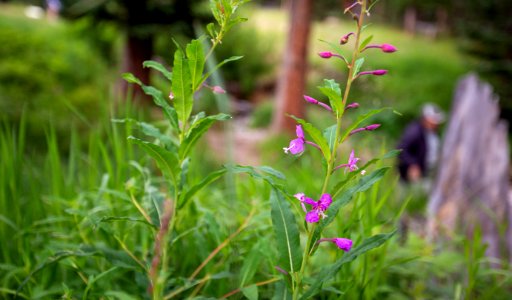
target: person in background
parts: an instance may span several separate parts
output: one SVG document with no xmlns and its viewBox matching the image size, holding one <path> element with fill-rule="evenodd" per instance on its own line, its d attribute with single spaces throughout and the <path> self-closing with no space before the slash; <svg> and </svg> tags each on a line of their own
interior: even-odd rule
<svg viewBox="0 0 512 300">
<path fill-rule="evenodd" d="M 440 145 L 440 139 L 437 130 L 440 124 L 444 123 L 445 115 L 436 104 L 427 103 L 422 108 L 422 115 L 420 120 L 415 121 L 407 126 L 398 144 L 398 149 L 402 150 L 398 158 L 398 168 L 401 180 L 408 183 L 416 183 L 427 176 L 435 167 L 438 161 Z"/>
</svg>

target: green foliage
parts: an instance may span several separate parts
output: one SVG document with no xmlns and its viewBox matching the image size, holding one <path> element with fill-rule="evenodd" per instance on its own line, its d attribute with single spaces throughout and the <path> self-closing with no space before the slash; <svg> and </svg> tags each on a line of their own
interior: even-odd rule
<svg viewBox="0 0 512 300">
<path fill-rule="evenodd" d="M 3 45 L 0 50 L 0 106 L 4 120 L 13 125 L 19 124 L 23 112 L 27 113 L 26 130 L 32 147 L 42 146 L 45 127 L 51 122 L 62 143 L 66 144 L 70 141 L 65 138 L 70 127 L 75 127 L 81 131 L 89 129 L 98 121 L 99 114 L 103 109 L 107 91 L 105 82 L 109 79 L 105 63 L 86 40 L 77 35 L 67 23 L 52 24 L 42 20 L 31 20 L 24 17 L 2 15 L 0 19 L 0 43 Z"/>
<path fill-rule="evenodd" d="M 278 255 L 279 259 L 278 260 L 279 266 L 285 270 L 289 270 L 291 274 L 298 272 L 301 267 L 302 255 L 300 244 L 300 236 L 298 226 L 289 204 L 283 195 L 279 190 L 273 189 L 270 197 L 272 221 L 275 230 Z"/>
</svg>

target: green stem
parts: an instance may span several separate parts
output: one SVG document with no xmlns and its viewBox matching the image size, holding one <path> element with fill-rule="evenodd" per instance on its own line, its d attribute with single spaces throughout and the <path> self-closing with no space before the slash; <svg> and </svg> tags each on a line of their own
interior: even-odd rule
<svg viewBox="0 0 512 300">
<path fill-rule="evenodd" d="M 366 11 L 366 0 L 360 2 L 361 8 L 361 12 L 359 15 L 356 33 L 356 40 L 354 44 L 354 51 L 351 62 L 348 66 L 349 72 L 348 74 L 346 87 L 344 95 L 342 99 L 342 108 L 336 117 L 337 119 L 337 123 L 335 137 L 335 144 L 333 148 L 333 152 L 329 161 L 328 161 L 326 174 L 323 185 L 321 194 L 324 194 L 327 190 L 336 160 L 336 150 L 342 143 L 340 134 L 341 132 L 342 119 L 347 101 L 350 93 L 351 85 L 353 80 L 355 63 L 360 53 L 359 51 L 360 35 L 363 23 L 365 11 Z M 303 255 L 303 256 L 300 272 L 296 275 L 295 284 L 293 287 L 293 300 L 297 300 L 302 291 L 302 281 L 309 257 L 311 244 L 313 240 L 313 237 L 317 224 L 313 223 L 308 233 L 308 237 Z"/>
</svg>

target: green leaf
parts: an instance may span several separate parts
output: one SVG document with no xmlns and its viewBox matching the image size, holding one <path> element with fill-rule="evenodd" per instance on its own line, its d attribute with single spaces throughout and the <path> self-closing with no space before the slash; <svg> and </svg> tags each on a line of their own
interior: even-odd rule
<svg viewBox="0 0 512 300">
<path fill-rule="evenodd" d="M 273 294 L 272 300 L 292 300 L 292 295 L 286 285 L 285 281 L 277 281 L 275 285 L 274 296 Z"/>
<path fill-rule="evenodd" d="M 284 174 L 280 172 L 269 166 L 256 166 L 258 167 L 254 167 L 259 170 L 274 176 L 274 177 L 285 180 L 286 178 Z"/>
<path fill-rule="evenodd" d="M 370 43 L 373 38 L 373 35 L 371 35 L 367 37 L 360 45 L 359 50 L 360 52 Z"/>
<path fill-rule="evenodd" d="M 355 63 L 355 69 L 354 67 L 353 77 L 351 78 L 355 78 L 358 74 L 361 68 L 364 63 L 364 57 L 360 57 L 362 58 L 357 59 Z"/>
<path fill-rule="evenodd" d="M 228 62 L 239 60 L 240 59 L 244 57 L 242 56 L 233 56 L 229 58 L 224 60 L 220 63 L 218 64 L 212 69 L 203 76 L 199 84 L 201 84 L 218 69 Z"/>
<path fill-rule="evenodd" d="M 331 153 L 334 153 L 336 144 L 335 137 L 336 139 L 336 134 L 337 124 L 336 124 L 327 128 L 323 131 L 323 135 L 327 142 L 329 146 Z"/>
<path fill-rule="evenodd" d="M 210 23 L 206 26 L 208 33 L 212 39 L 214 39 L 216 35 L 215 25 L 214 23 Z"/>
<path fill-rule="evenodd" d="M 141 223 L 149 226 L 153 228 L 153 229 L 157 228 L 157 226 L 151 223 L 150 223 L 144 219 L 139 219 L 131 217 L 124 217 L 108 216 L 104 216 L 97 222 L 111 222 L 120 221 L 137 223 Z"/>
<path fill-rule="evenodd" d="M 258 240 L 251 249 L 249 253 L 244 257 L 243 264 L 240 270 L 240 276 L 239 274 L 240 281 L 239 286 L 242 287 L 244 286 L 252 280 L 256 272 L 256 271 L 260 269 L 260 265 L 264 258 L 264 253 L 260 249 L 266 241 Z"/>
<path fill-rule="evenodd" d="M 142 82 L 131 73 L 123 73 L 122 76 L 126 81 L 130 83 L 134 83 L 139 85 L 143 85 Z"/>
<path fill-rule="evenodd" d="M 203 188 L 207 186 L 219 178 L 227 172 L 227 170 L 225 169 L 220 169 L 222 170 L 218 170 L 211 173 L 207 176 L 200 182 L 189 189 L 184 193 L 181 194 L 180 197 L 178 204 L 178 208 L 180 208 L 184 206 L 188 200 L 189 200 L 198 192 Z"/>
<path fill-rule="evenodd" d="M 326 161 L 330 161 L 331 155 L 330 147 L 329 147 L 328 143 L 320 131 L 315 127 L 311 124 L 302 119 L 298 118 L 294 116 L 290 116 L 294 119 L 300 124 L 301 124 L 303 128 L 320 148 Z"/>
<path fill-rule="evenodd" d="M 186 50 L 191 77 L 192 87 L 192 93 L 194 93 L 198 88 L 201 81 L 202 75 L 204 69 L 205 63 L 205 56 L 204 51 L 202 45 L 202 40 L 204 39 L 204 35 L 198 39 L 193 40 L 187 45 Z"/>
<path fill-rule="evenodd" d="M 258 300 L 258 287 L 254 284 L 251 285 L 243 288 L 241 290 L 245 297 L 246 297 L 250 300 Z"/>
<path fill-rule="evenodd" d="M 110 290 L 110 291 L 103 292 L 105 296 L 112 297 L 115 299 L 122 300 L 137 300 L 137 298 L 129 294 L 122 291 L 116 291 Z"/>
<path fill-rule="evenodd" d="M 120 268 L 116 266 L 113 267 L 95 276 L 93 275 L 90 276 L 88 282 L 87 281 L 87 286 L 84 292 L 82 299 L 87 299 L 88 293 L 94 284 L 94 283 L 103 278 L 111 275 L 111 273 L 116 271 Z M 107 280 L 106 280 L 107 282 L 109 281 Z"/>
<path fill-rule="evenodd" d="M 270 196 L 271 210 L 271 217 L 275 232 L 278 255 L 278 266 L 292 273 L 298 272 L 301 268 L 302 256 L 302 250 L 300 244 L 300 235 L 297 223 L 294 215 L 291 209 L 290 205 L 281 192 L 274 188 L 273 188 Z"/>
<path fill-rule="evenodd" d="M 374 115 L 379 113 L 383 111 L 389 109 L 387 108 L 380 108 L 382 109 L 378 109 L 372 110 L 367 113 L 363 115 L 360 115 L 356 121 L 352 123 L 350 127 L 347 128 L 341 139 L 342 143 L 350 134 L 350 132 L 357 128 L 360 124 L 368 119 Z"/>
<path fill-rule="evenodd" d="M 279 173 L 281 172 L 273 171 L 269 172 L 271 168 L 266 166 L 260 167 L 245 166 L 237 165 L 226 164 L 225 167 L 228 171 L 235 173 L 245 173 L 256 179 L 261 179 L 265 181 L 275 188 L 281 188 L 274 180 L 276 178 L 282 179 L 285 176 Z M 260 174 L 258 171 L 265 173 L 270 175 Z"/>
<path fill-rule="evenodd" d="M 158 128 L 151 124 L 133 119 L 129 118 L 123 119 L 113 119 L 112 122 L 120 123 L 124 123 L 135 124 L 141 131 L 143 133 L 148 136 L 155 138 L 159 140 L 168 147 L 177 147 L 177 143 L 171 139 L 168 135 L 163 134 Z"/>
<path fill-rule="evenodd" d="M 343 181 L 341 187 L 336 186 L 332 193 L 333 201 L 327 212 L 327 217 L 319 222 L 315 229 L 310 249 L 309 248 L 310 253 L 316 245 L 316 242 L 320 239 L 322 232 L 329 224 L 333 222 L 341 208 L 350 202 L 355 194 L 359 192 L 363 192 L 369 189 L 374 184 L 381 179 L 390 168 L 391 167 L 384 167 L 374 171 L 371 173 L 362 177 L 357 184 L 340 194 L 342 188 L 347 181 Z M 348 176 L 354 176 L 359 172 L 350 172 Z"/>
<path fill-rule="evenodd" d="M 193 105 L 192 82 L 190 73 L 189 66 L 182 50 L 178 49 L 175 53 L 174 58 L 174 64 L 171 89 L 174 95 L 174 107 L 177 113 L 178 119 L 185 125 L 191 113 Z"/>
<path fill-rule="evenodd" d="M 156 105 L 164 109 L 164 113 L 172 126 L 179 131 L 179 125 L 177 115 L 175 109 L 171 107 L 165 99 L 161 91 L 151 86 L 147 86 L 143 84 L 140 80 L 130 73 L 123 73 L 123 78 L 129 82 L 137 84 L 141 87 L 145 94 L 152 96 L 153 100 Z"/>
<path fill-rule="evenodd" d="M 324 79 L 324 86 L 318 87 L 318 88 L 323 94 L 329 98 L 330 103 L 331 107 L 335 113 L 339 116 L 343 110 L 342 100 L 341 89 L 338 83 L 331 79 L 330 80 Z"/>
<path fill-rule="evenodd" d="M 143 67 L 150 68 L 154 69 L 158 71 L 163 75 L 170 81 L 172 81 L 172 72 L 171 72 L 160 63 L 155 61 L 149 60 L 143 62 Z"/>
<path fill-rule="evenodd" d="M 168 151 L 164 148 L 149 142 L 141 140 L 132 136 L 127 139 L 142 147 L 146 153 L 152 157 L 156 162 L 158 166 L 165 176 L 173 182 L 175 186 L 178 184 L 180 178 L 179 176 L 181 172 L 178 159 L 175 152 Z"/>
<path fill-rule="evenodd" d="M 179 153 L 181 158 L 186 157 L 192 149 L 195 144 L 199 139 L 212 125 L 216 121 L 221 121 L 226 120 L 232 118 L 229 115 L 221 113 L 221 114 L 214 115 L 203 118 L 194 123 L 194 126 L 191 127 L 187 135 L 180 146 Z"/>
<path fill-rule="evenodd" d="M 97 256 L 101 256 L 101 253 L 97 251 L 61 251 L 56 253 L 53 256 L 49 257 L 43 262 L 37 265 L 35 269 L 31 271 L 29 275 L 22 281 L 18 288 L 16 292 L 17 293 L 21 292 L 22 289 L 34 275 L 46 267 L 55 263 L 63 259 L 70 257 L 84 257 Z"/>
<path fill-rule="evenodd" d="M 379 234 L 366 239 L 359 245 L 347 253 L 344 254 L 340 259 L 330 266 L 322 270 L 319 274 L 315 276 L 316 280 L 310 287 L 310 288 L 300 299 L 307 299 L 317 294 L 320 289 L 324 283 L 333 278 L 338 272 L 344 264 L 351 262 L 361 255 L 367 252 L 380 246 L 392 237 L 395 233 L 395 231 L 390 233 L 384 234 Z"/>
</svg>

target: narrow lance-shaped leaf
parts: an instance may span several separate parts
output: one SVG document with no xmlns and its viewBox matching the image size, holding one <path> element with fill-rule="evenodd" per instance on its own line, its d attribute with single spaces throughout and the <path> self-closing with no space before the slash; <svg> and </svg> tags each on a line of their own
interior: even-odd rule
<svg viewBox="0 0 512 300">
<path fill-rule="evenodd" d="M 172 81 L 172 72 L 171 72 L 160 63 L 155 61 L 149 60 L 143 62 L 143 67 L 155 69 L 156 70 L 166 77 L 169 81 Z"/>
<path fill-rule="evenodd" d="M 300 124 L 301 124 L 303 128 L 320 148 L 326 161 L 330 161 L 331 157 L 331 152 L 328 144 L 326 140 L 320 131 L 320 130 L 315 127 L 311 124 L 302 119 L 298 118 L 294 116 L 290 116 L 294 119 Z"/>
<path fill-rule="evenodd" d="M 171 179 L 175 186 L 179 181 L 179 176 L 181 171 L 176 153 L 167 150 L 159 146 L 146 141 L 141 140 L 132 136 L 128 137 L 128 139 L 133 142 L 141 146 L 142 146 L 143 150 L 155 160 L 158 166 L 166 177 L 169 179 Z"/>
<path fill-rule="evenodd" d="M 388 240 L 396 233 L 394 232 L 384 234 L 379 234 L 366 239 L 359 245 L 353 249 L 349 252 L 343 255 L 340 259 L 330 266 L 322 270 L 319 274 L 315 276 L 315 281 L 301 298 L 303 300 L 310 298 L 318 293 L 324 283 L 335 276 L 339 271 L 344 264 L 351 262 L 361 255 L 384 244 Z"/>
<path fill-rule="evenodd" d="M 359 50 L 360 51 L 361 51 L 370 43 L 373 38 L 373 35 L 368 36 L 360 45 Z"/>
<path fill-rule="evenodd" d="M 275 181 L 276 178 L 280 179 L 284 179 L 284 175 L 277 171 L 271 168 L 266 166 L 258 167 L 246 166 L 226 164 L 225 168 L 231 172 L 236 173 L 245 173 L 256 179 L 261 179 L 265 181 L 275 188 L 279 189 L 282 187 L 277 183 Z M 261 175 L 260 172 L 266 173 Z"/>
<path fill-rule="evenodd" d="M 336 115 L 340 116 L 343 110 L 342 101 L 341 89 L 338 83 L 337 83 L 332 79 L 329 80 L 324 80 L 324 86 L 318 87 L 321 92 L 326 96 L 328 97 L 331 105 L 331 107 L 336 114 Z"/>
<path fill-rule="evenodd" d="M 178 208 L 180 208 L 184 206 L 195 194 L 205 187 L 219 178 L 227 172 L 226 168 L 212 172 L 202 180 L 202 181 L 188 189 L 186 192 L 181 194 L 179 200 L 178 204 Z"/>
<path fill-rule="evenodd" d="M 199 139 L 212 125 L 215 121 L 219 121 L 226 120 L 232 117 L 226 114 L 216 114 L 218 115 L 209 116 L 199 120 L 195 122 L 193 127 L 189 131 L 187 135 L 180 146 L 179 153 L 182 158 L 187 156 L 192 149 L 195 144 Z"/>
<path fill-rule="evenodd" d="M 177 113 L 178 119 L 185 125 L 191 113 L 193 105 L 193 101 L 192 86 L 191 78 L 189 66 L 185 58 L 182 50 L 178 49 L 175 53 L 174 58 L 174 64 L 171 89 L 174 95 L 174 107 Z"/>
<path fill-rule="evenodd" d="M 199 84 L 199 85 L 203 83 L 204 83 L 205 80 L 211 76 L 214 72 L 225 64 L 229 62 L 238 60 L 244 57 L 242 56 L 233 56 L 229 58 L 224 60 L 218 64 L 212 69 L 203 76 Z"/>
<path fill-rule="evenodd" d="M 364 57 L 360 57 L 362 58 L 357 59 L 355 63 L 355 69 L 354 67 L 353 77 L 351 78 L 355 78 L 359 72 L 361 68 L 364 63 Z"/>
<path fill-rule="evenodd" d="M 174 108 L 170 106 L 163 96 L 162 92 L 151 86 L 147 86 L 143 84 L 140 80 L 130 73 L 125 73 L 121 76 L 128 82 L 137 84 L 141 87 L 145 94 L 152 96 L 154 103 L 162 108 L 163 108 L 165 116 L 166 116 L 173 128 L 175 128 L 179 133 L 179 126 L 177 114 Z"/>
<path fill-rule="evenodd" d="M 337 124 L 336 124 L 327 128 L 323 131 L 323 135 L 327 142 L 331 151 L 331 153 L 334 153 L 335 150 L 336 142 L 335 138 L 336 134 Z"/>
<path fill-rule="evenodd" d="M 291 273 L 295 273 L 301 268 L 302 256 L 302 250 L 300 246 L 300 239 L 298 226 L 295 218 L 291 210 L 290 205 L 281 192 L 274 188 L 273 188 L 270 196 L 271 208 L 271 216 L 276 238 L 277 249 L 279 257 L 278 261 L 278 265 Z"/>
<path fill-rule="evenodd" d="M 205 56 L 204 51 L 202 45 L 202 41 L 205 37 L 203 35 L 201 38 L 193 40 L 187 46 L 186 51 L 192 82 L 192 93 L 194 93 L 199 87 L 201 80 L 205 64 Z"/>
</svg>

